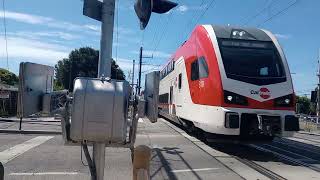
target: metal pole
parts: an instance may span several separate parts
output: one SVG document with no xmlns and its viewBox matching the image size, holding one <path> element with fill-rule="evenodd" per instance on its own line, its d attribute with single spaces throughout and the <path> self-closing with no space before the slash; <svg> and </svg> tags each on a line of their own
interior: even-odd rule
<svg viewBox="0 0 320 180">
<path fill-rule="evenodd" d="M 318 81 L 317 96 L 317 110 L 316 108 L 317 112 L 317 117 L 319 117 L 320 113 L 320 62 L 319 64 L 320 58 L 320 50 L 319 48 L 318 61 L 318 73 L 317 71 Z"/>
<path fill-rule="evenodd" d="M 19 130 L 23 129 L 22 128 L 22 117 L 20 117 L 19 126 Z"/>
<path fill-rule="evenodd" d="M 103 143 L 94 143 L 93 146 L 93 162 L 96 168 L 96 170 L 97 180 L 102 180 L 104 179 L 104 175 L 105 159 L 105 144 Z"/>
<path fill-rule="evenodd" d="M 139 74 L 138 89 L 138 93 L 140 96 L 141 86 L 141 76 L 142 62 L 142 57 L 143 47 L 140 47 L 140 51 L 139 64 Z"/>
<path fill-rule="evenodd" d="M 115 4 L 115 0 L 103 0 L 102 15 L 101 33 L 100 48 L 99 62 L 98 69 L 98 77 L 103 77 L 101 76 L 107 77 L 111 77 L 111 68 L 112 48 L 113 36 L 114 18 Z"/>
<path fill-rule="evenodd" d="M 0 161 L 0 180 L 4 180 L 4 167 L 2 163 Z"/>
<path fill-rule="evenodd" d="M 111 68 L 112 48 L 113 36 L 114 18 L 115 4 L 115 0 L 103 0 L 102 13 L 101 35 L 100 46 L 100 50 L 98 70 L 98 78 L 101 77 L 111 77 Z M 103 180 L 104 178 L 105 156 L 105 144 L 100 142 L 95 142 L 93 145 L 93 160 L 96 168 L 97 174 L 97 180 Z"/>
<path fill-rule="evenodd" d="M 132 77 L 132 89 L 134 86 L 134 81 L 135 67 L 135 60 L 133 60 L 133 64 Z M 133 96 L 134 95 L 134 91 L 132 91 Z"/>
<path fill-rule="evenodd" d="M 136 84 L 136 94 L 138 94 L 138 79 L 135 81 L 137 81 Z"/>
</svg>

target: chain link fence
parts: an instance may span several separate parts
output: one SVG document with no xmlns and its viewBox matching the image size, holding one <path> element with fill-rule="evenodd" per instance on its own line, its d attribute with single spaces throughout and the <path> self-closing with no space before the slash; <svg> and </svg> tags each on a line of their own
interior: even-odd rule
<svg viewBox="0 0 320 180">
<path fill-rule="evenodd" d="M 299 117 L 300 130 L 308 132 L 317 133 L 319 133 L 320 135 L 320 117 L 315 116 L 311 116 L 301 115 Z"/>
</svg>

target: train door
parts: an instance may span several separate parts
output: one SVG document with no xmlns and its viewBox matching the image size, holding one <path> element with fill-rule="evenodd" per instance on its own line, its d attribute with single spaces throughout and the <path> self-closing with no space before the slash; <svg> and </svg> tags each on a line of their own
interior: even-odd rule
<svg viewBox="0 0 320 180">
<path fill-rule="evenodd" d="M 199 102 L 199 84 L 199 73 L 198 60 L 196 59 L 189 64 L 188 64 L 190 71 L 190 93 L 193 103 L 198 104 Z"/>
<path fill-rule="evenodd" d="M 171 84 L 169 94 L 169 114 L 173 114 L 173 105 L 174 107 L 173 102 L 173 87 Z"/>
<path fill-rule="evenodd" d="M 182 82 L 184 77 L 183 76 L 183 61 L 184 60 L 180 59 L 176 62 L 176 78 L 175 87 L 176 85 L 175 92 L 175 97 L 174 101 L 175 107 L 177 109 L 175 109 L 177 116 L 179 116 L 179 112 L 181 112 L 182 105 L 184 100 L 183 91 L 183 84 Z"/>
</svg>

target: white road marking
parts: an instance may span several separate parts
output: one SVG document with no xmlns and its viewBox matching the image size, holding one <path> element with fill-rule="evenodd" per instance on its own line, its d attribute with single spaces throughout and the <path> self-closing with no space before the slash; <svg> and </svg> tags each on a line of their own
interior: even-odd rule
<svg viewBox="0 0 320 180">
<path fill-rule="evenodd" d="M 170 171 L 176 173 L 183 172 L 189 172 L 204 171 L 217 170 L 221 168 L 202 168 L 200 169 L 189 169 L 175 170 Z"/>
<path fill-rule="evenodd" d="M 2 164 L 5 164 L 10 161 L 22 154 L 35 147 L 41 144 L 54 137 L 55 136 L 39 136 L 29 140 L 10 148 L 0 152 L 0 162 L 2 162 Z"/>
<path fill-rule="evenodd" d="M 35 173 L 11 173 L 8 175 L 15 176 L 35 176 L 50 175 L 77 175 L 82 174 L 84 173 L 72 172 L 39 172 Z"/>
<path fill-rule="evenodd" d="M 144 123 L 144 121 L 141 117 L 138 121 L 138 122 L 143 123 Z"/>
</svg>

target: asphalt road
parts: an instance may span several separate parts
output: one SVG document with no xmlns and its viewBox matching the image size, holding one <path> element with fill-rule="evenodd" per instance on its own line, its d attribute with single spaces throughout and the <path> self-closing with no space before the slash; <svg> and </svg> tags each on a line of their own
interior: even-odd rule
<svg viewBox="0 0 320 180">
<path fill-rule="evenodd" d="M 263 144 L 257 144 L 253 146 L 247 145 L 212 143 L 206 143 L 199 140 L 191 134 L 188 134 L 180 128 L 160 118 L 157 123 L 152 124 L 147 120 L 139 120 L 138 134 L 137 138 L 136 145 L 144 144 L 149 146 L 153 149 L 150 169 L 151 179 L 180 179 L 184 180 L 195 179 L 229 179 L 233 180 L 242 179 L 269 179 L 274 176 L 269 176 L 263 171 L 269 171 L 285 179 L 320 179 L 320 174 L 317 169 L 313 169 L 304 165 L 311 165 L 316 168 L 320 168 L 320 136 L 313 136 L 306 134 L 296 134 L 293 138 L 277 139 L 273 143 Z M 24 179 L 74 179 L 79 180 L 86 179 L 90 179 L 89 171 L 84 156 L 81 162 L 81 149 L 77 146 L 64 146 L 61 135 L 48 135 L 0 134 L 0 161 L 5 165 L 5 179 L 13 180 Z M 130 150 L 122 148 L 106 148 L 106 158 L 105 179 L 132 179 L 132 170 Z M 22 126 L 24 130 L 60 131 L 60 123 L 52 121 L 49 119 L 29 119 L 24 122 Z M 0 129 L 18 129 L 18 121 L 6 122 L 0 121 Z M 289 158 L 306 163 L 303 165 L 294 163 Z M 254 147 L 268 149 L 268 153 Z M 258 170 L 255 166 L 259 166 Z"/>
</svg>

